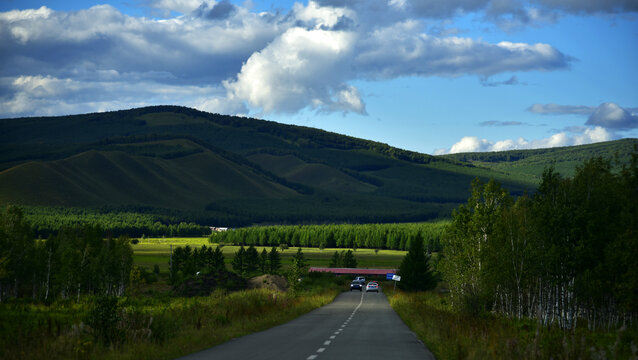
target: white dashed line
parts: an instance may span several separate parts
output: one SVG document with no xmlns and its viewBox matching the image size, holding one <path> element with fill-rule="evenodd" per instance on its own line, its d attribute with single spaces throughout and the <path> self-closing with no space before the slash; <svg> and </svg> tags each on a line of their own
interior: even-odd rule
<svg viewBox="0 0 638 360">
<path fill-rule="evenodd" d="M 336 339 L 336 335 L 339 335 L 341 332 L 352 319 L 356 313 L 357 311 L 361 306 L 363 302 L 363 298 L 364 294 L 363 292 L 361 295 L 360 301 L 356 308 L 354 309 L 352 313 L 347 319 L 340 327 L 337 331 L 334 332 L 334 335 L 331 335 L 329 340 L 324 341 L 323 345 L 326 346 L 330 345 L 332 340 Z M 316 354 L 314 354 L 307 357 L 307 360 L 313 360 L 317 358 L 319 356 Z M 317 349 L 316 353 L 322 353 L 327 349 L 324 347 Z"/>
</svg>

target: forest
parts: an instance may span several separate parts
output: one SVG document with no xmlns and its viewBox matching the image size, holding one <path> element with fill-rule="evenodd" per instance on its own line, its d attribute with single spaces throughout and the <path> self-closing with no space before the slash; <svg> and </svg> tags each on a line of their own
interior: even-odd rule
<svg viewBox="0 0 638 360">
<path fill-rule="evenodd" d="M 184 236 L 202 236 L 210 233 L 210 228 L 185 219 L 184 214 L 173 214 L 169 211 L 163 212 L 141 207 L 130 209 L 116 209 L 112 208 L 94 209 L 50 207 L 20 206 L 21 210 L 35 237 L 46 238 L 57 234 L 63 229 L 72 227 L 91 226 L 98 226 L 102 231 L 104 236 L 118 237 L 123 236 L 135 237 L 150 236 L 167 236 L 171 237 Z M 196 215 L 188 218 L 197 219 Z"/>
<path fill-rule="evenodd" d="M 329 225 L 266 226 L 261 226 L 242 228 L 211 234 L 211 242 L 246 245 L 275 246 L 281 245 L 326 248 L 365 248 L 403 250 L 408 248 L 410 239 L 420 236 L 424 241 L 426 248 L 431 252 L 437 252 L 441 250 L 441 236 L 448 221 L 437 221 L 439 222 L 394 224 L 351 224 Z"/>
<path fill-rule="evenodd" d="M 442 236 L 443 256 L 439 265 L 455 306 L 475 313 L 494 312 L 516 319 L 531 318 L 545 325 L 555 324 L 564 329 L 572 329 L 582 322 L 591 329 L 612 330 L 624 325 L 636 325 L 638 314 L 638 155 L 634 152 L 631 164 L 613 172 L 610 160 L 593 158 L 584 162 L 571 178 L 563 177 L 551 167 L 545 170 L 538 191 L 534 194 L 514 198 L 495 181 L 484 183 L 477 179 L 472 185 L 472 194 L 467 203 L 452 212 L 452 222 Z"/>
<path fill-rule="evenodd" d="M 131 271 L 133 267 L 133 251 L 128 237 L 122 236 L 117 238 L 109 237 L 105 240 L 101 228 L 89 225 L 62 229 L 55 235 L 44 240 L 36 239 L 20 208 L 9 205 L 0 213 L 0 302 L 9 297 L 14 298 L 26 297 L 38 301 L 50 302 L 56 299 L 74 298 L 79 301 L 80 296 L 89 295 L 122 296 L 128 285 Z"/>
</svg>

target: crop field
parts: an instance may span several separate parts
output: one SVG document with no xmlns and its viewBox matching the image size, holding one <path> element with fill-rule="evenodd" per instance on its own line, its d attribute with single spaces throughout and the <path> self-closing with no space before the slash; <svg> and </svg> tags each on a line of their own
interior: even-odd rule
<svg viewBox="0 0 638 360">
<path fill-rule="evenodd" d="M 210 244 L 207 237 L 194 237 L 190 238 L 150 238 L 140 239 L 138 244 L 132 245 L 134 252 L 134 260 L 137 265 L 142 266 L 150 270 L 157 264 L 162 272 L 168 271 L 170 250 L 172 245 L 174 249 L 179 246 L 184 246 L 188 245 L 192 248 L 198 248 L 203 245 L 215 247 L 219 244 Z M 366 249 L 358 248 L 354 253 L 359 268 L 397 268 L 407 251 L 389 250 L 379 250 L 376 254 L 374 249 Z M 301 247 L 309 266 L 327 267 L 335 251 L 341 252 L 348 249 L 336 248 L 325 248 L 325 249 Z M 291 259 L 297 251 L 297 247 L 291 247 L 285 250 L 278 249 L 280 252 L 284 268 L 291 263 Z M 226 258 L 227 267 L 230 267 L 230 263 L 239 246 L 231 245 L 224 245 L 222 250 Z M 265 248 L 269 251 L 271 247 L 255 246 L 259 253 Z"/>
</svg>

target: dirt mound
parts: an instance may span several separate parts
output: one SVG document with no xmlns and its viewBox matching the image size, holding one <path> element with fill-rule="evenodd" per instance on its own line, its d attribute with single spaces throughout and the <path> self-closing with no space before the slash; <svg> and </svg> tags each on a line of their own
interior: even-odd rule
<svg viewBox="0 0 638 360">
<path fill-rule="evenodd" d="M 285 292 L 288 287 L 287 281 L 284 277 L 277 275 L 269 275 L 267 274 L 252 278 L 248 280 L 248 289 L 265 288 Z"/>
</svg>

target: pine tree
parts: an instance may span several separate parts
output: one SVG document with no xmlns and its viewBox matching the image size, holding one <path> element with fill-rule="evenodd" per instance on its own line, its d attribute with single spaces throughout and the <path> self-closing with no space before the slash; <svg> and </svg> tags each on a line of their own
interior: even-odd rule
<svg viewBox="0 0 638 360">
<path fill-rule="evenodd" d="M 234 271 L 240 275 L 244 273 L 246 269 L 245 262 L 245 257 L 246 251 L 242 245 L 239 250 L 236 252 L 234 257 L 232 261 L 232 267 Z"/>
<path fill-rule="evenodd" d="M 279 270 L 281 267 L 281 261 L 279 253 L 276 248 L 274 245 L 269 253 L 269 263 L 270 273 L 272 274 L 276 274 Z"/>
<path fill-rule="evenodd" d="M 349 250 L 344 253 L 342 260 L 342 266 L 346 268 L 356 268 L 357 266 L 357 261 L 353 254 L 354 253 L 350 250 Z"/>
<path fill-rule="evenodd" d="M 260 255 L 259 264 L 261 272 L 265 274 L 267 272 L 268 268 L 268 261 L 269 255 L 268 257 L 268 252 L 264 247 Z"/>
<path fill-rule="evenodd" d="M 436 286 L 436 281 L 429 267 L 429 256 L 426 255 L 422 238 L 419 233 L 410 242 L 410 246 L 408 252 L 402 261 L 399 268 L 399 273 L 401 280 L 398 285 L 401 289 L 411 291 L 425 291 L 434 289 Z"/>
<path fill-rule="evenodd" d="M 244 260 L 245 264 L 245 269 L 248 274 L 252 273 L 258 270 L 260 261 L 259 258 L 259 254 L 255 247 L 251 244 L 246 251 Z"/>
<path fill-rule="evenodd" d="M 339 252 L 337 251 L 335 251 L 331 259 L 331 261 L 329 265 L 330 268 L 339 268 L 341 265 L 341 257 Z"/>
<path fill-rule="evenodd" d="M 213 252 L 212 259 L 212 264 L 211 270 L 218 272 L 226 269 L 225 263 L 225 259 L 220 246 L 218 245 Z"/>
</svg>

